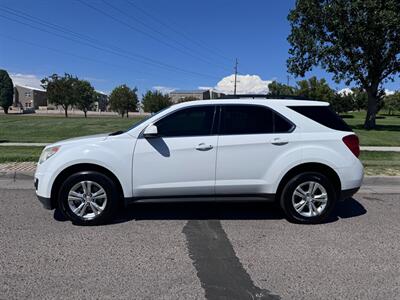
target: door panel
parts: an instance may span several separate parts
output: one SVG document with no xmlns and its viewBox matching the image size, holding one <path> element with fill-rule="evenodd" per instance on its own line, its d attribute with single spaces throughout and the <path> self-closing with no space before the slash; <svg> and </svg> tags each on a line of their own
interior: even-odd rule
<svg viewBox="0 0 400 300">
<path fill-rule="evenodd" d="M 133 177 L 134 195 L 138 197 L 188 196 L 199 195 L 214 195 L 215 187 L 215 172 L 217 136 L 212 134 L 215 115 L 215 105 L 197 105 L 189 107 L 182 108 L 154 123 L 158 130 L 158 138 L 139 138 L 135 147 L 133 167 Z"/>
<path fill-rule="evenodd" d="M 293 134 L 288 132 L 294 131 L 294 125 L 266 106 L 256 105 L 225 105 L 221 107 L 217 158 L 216 171 L 216 185 L 215 190 L 217 195 L 222 194 L 254 194 L 265 193 L 268 184 L 266 176 L 269 168 L 278 157 L 293 147 Z"/>
<path fill-rule="evenodd" d="M 138 139 L 134 154 L 133 175 L 134 193 L 135 197 L 143 197 L 195 195 L 214 195 L 217 136 L 196 136 L 194 137 L 186 137 L 156 138 L 148 139 L 142 138 Z"/>
<path fill-rule="evenodd" d="M 286 152 L 290 151 L 297 143 L 292 139 L 293 134 L 256 134 L 252 135 L 239 135 L 220 136 L 218 142 L 218 148 L 216 174 L 216 194 L 255 194 L 264 193 L 268 184 L 271 184 L 265 176 L 269 168 L 274 162 L 277 159 Z M 279 145 L 273 145 L 275 139 L 285 140 L 285 144 Z"/>
</svg>

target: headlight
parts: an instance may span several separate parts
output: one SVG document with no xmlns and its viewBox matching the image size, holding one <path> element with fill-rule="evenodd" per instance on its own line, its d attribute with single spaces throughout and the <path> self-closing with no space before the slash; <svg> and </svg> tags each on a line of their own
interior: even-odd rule
<svg viewBox="0 0 400 300">
<path fill-rule="evenodd" d="M 58 152 L 61 146 L 56 146 L 48 148 L 47 148 L 43 150 L 41 155 L 39 159 L 39 164 L 43 163 L 45 161 Z"/>
</svg>

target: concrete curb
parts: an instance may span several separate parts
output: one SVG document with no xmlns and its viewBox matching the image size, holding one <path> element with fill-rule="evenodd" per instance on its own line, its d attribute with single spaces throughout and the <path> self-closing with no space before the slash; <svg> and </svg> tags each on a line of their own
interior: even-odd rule
<svg viewBox="0 0 400 300">
<path fill-rule="evenodd" d="M 0 172 L 0 179 L 6 179 L 23 180 L 33 180 L 34 176 L 34 174 L 25 173 L 13 172 Z"/>
<path fill-rule="evenodd" d="M 363 181 L 363 185 L 396 185 L 400 186 L 400 176 L 366 176 Z"/>
</svg>

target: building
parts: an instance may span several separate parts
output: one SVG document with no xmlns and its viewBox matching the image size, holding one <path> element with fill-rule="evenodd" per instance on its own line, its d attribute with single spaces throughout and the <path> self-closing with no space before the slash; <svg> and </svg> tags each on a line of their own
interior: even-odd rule
<svg viewBox="0 0 400 300">
<path fill-rule="evenodd" d="M 218 93 L 210 89 L 211 90 L 179 90 L 171 92 L 169 95 L 173 103 L 177 103 L 186 98 L 191 97 L 189 98 L 194 98 L 198 100 L 214 99 L 218 99 L 222 97 L 224 94 L 220 93 Z"/>
<path fill-rule="evenodd" d="M 41 106 L 47 106 L 47 100 L 46 91 L 43 89 L 34 87 L 24 86 L 15 85 L 14 89 L 13 104 L 13 108 L 19 109 L 23 111 L 33 111 Z"/>
<path fill-rule="evenodd" d="M 99 111 L 101 112 L 108 111 L 108 95 L 100 91 L 96 91 L 97 96 L 97 100 L 94 104 L 94 111 Z"/>
</svg>

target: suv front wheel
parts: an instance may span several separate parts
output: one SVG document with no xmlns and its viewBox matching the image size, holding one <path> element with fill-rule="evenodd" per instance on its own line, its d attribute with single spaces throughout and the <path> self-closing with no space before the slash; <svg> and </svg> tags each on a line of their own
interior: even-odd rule
<svg viewBox="0 0 400 300">
<path fill-rule="evenodd" d="M 311 224 L 320 223 L 327 219 L 336 204 L 336 195 L 334 187 L 328 178 L 321 173 L 313 172 L 305 172 L 295 176 L 286 183 L 281 195 L 280 204 L 288 219 L 293 222 L 300 223 Z"/>
<path fill-rule="evenodd" d="M 58 199 L 60 208 L 62 213 L 75 224 L 80 225 L 96 225 L 106 223 L 114 214 L 118 206 L 118 196 L 117 189 L 114 182 L 108 177 L 102 173 L 91 171 L 86 171 L 73 174 L 66 179 L 63 183 L 60 190 Z"/>
</svg>

